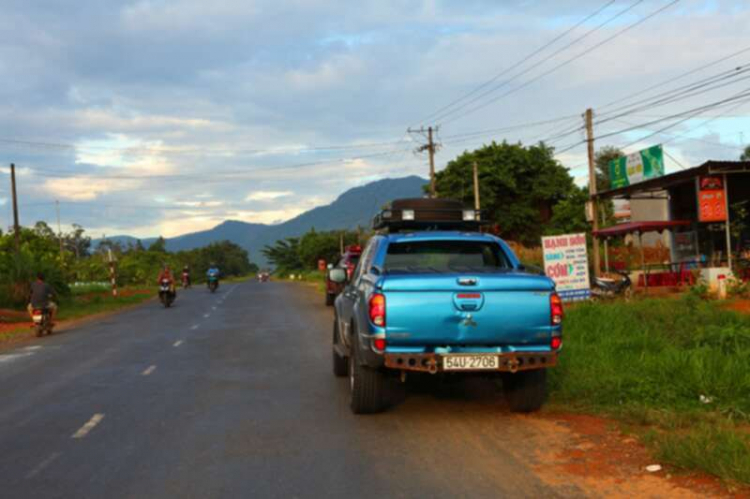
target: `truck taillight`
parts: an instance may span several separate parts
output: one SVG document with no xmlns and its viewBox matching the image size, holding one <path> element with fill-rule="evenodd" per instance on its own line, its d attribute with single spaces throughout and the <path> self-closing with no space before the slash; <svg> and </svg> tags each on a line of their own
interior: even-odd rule
<svg viewBox="0 0 750 499">
<path fill-rule="evenodd" d="M 385 327 L 386 323 L 385 296 L 381 294 L 377 293 L 371 296 L 369 302 L 369 315 L 370 319 L 375 326 Z"/>
<path fill-rule="evenodd" d="M 551 324 L 554 325 L 561 325 L 564 315 L 562 301 L 557 293 L 552 293 L 550 296 L 550 302 Z"/>
<path fill-rule="evenodd" d="M 384 338 L 376 338 L 372 340 L 372 345 L 374 349 L 378 352 L 384 352 L 386 348 L 387 344 L 386 339 Z"/>
<path fill-rule="evenodd" d="M 559 336 L 555 336 L 551 338 L 550 346 L 552 350 L 559 350 L 562 345 L 562 338 Z"/>
</svg>

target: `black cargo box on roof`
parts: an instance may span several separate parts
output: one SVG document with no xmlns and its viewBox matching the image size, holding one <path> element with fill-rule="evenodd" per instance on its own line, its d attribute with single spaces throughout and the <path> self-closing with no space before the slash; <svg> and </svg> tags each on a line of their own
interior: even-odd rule
<svg viewBox="0 0 750 499">
<path fill-rule="evenodd" d="M 476 231 L 485 222 L 481 221 L 480 213 L 470 208 L 466 208 L 460 201 L 448 199 L 410 198 L 393 201 L 373 219 L 373 229 L 393 232 L 423 230 L 453 230 Z"/>
</svg>

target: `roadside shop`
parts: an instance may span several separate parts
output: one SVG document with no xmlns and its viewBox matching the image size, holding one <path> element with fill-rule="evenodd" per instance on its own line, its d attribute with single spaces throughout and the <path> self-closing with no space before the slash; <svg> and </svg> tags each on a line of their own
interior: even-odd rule
<svg viewBox="0 0 750 499">
<path fill-rule="evenodd" d="M 606 243 L 630 234 L 638 241 L 641 255 L 639 270 L 631 269 L 635 282 L 642 287 L 676 286 L 694 283 L 699 275 L 711 287 L 715 287 L 719 280 L 734 274 L 738 279 L 750 279 L 750 161 L 708 161 L 699 166 L 664 175 L 658 175 L 658 167 L 651 170 L 657 172 L 648 176 L 648 157 L 640 164 L 641 176 L 634 181 L 627 176 L 632 170 L 627 158 L 623 158 L 620 163 L 611 165 L 612 189 L 596 194 L 599 202 L 621 199 L 663 199 L 668 206 L 666 220 L 639 220 L 598 230 L 594 233 Z M 647 248 L 640 244 L 643 233 L 668 231 L 670 244 L 667 261 L 646 262 L 643 255 Z M 609 271 L 609 261 L 606 251 L 602 263 L 605 271 Z"/>
</svg>

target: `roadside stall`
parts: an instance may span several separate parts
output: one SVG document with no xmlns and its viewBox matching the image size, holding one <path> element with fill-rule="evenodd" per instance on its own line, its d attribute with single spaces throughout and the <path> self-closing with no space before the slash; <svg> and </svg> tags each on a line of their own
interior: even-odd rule
<svg viewBox="0 0 750 499">
<path fill-rule="evenodd" d="M 689 227 L 691 222 L 687 220 L 677 220 L 673 221 L 655 221 L 631 222 L 620 224 L 593 232 L 593 234 L 606 241 L 615 237 L 619 238 L 628 235 L 636 235 L 640 256 L 640 265 L 641 271 L 636 282 L 639 287 L 674 286 L 694 283 L 694 278 L 691 269 L 695 268 L 696 261 L 662 262 L 647 265 L 644 256 L 644 247 L 642 243 L 642 234 L 650 232 L 662 232 L 666 230 L 671 231 L 679 227 Z M 605 244 L 604 260 L 605 272 L 609 273 L 610 269 L 608 249 L 608 245 Z"/>
<path fill-rule="evenodd" d="M 634 233 L 640 240 L 642 234 L 648 231 L 670 231 L 670 262 L 663 264 L 661 272 L 652 272 L 642 260 L 640 280 L 644 286 L 662 286 L 685 283 L 688 274 L 699 274 L 712 288 L 721 279 L 734 273 L 736 277 L 746 279 L 750 277 L 750 161 L 708 161 L 699 166 L 664 175 L 642 176 L 638 179 L 627 179 L 631 169 L 628 157 L 620 159 L 620 164 L 610 166 L 613 188 L 596 195 L 599 202 L 618 199 L 663 199 L 667 204 L 667 220 L 653 221 L 633 221 L 600 230 L 594 234 L 605 239 Z M 641 171 L 649 169 L 641 165 Z"/>
</svg>

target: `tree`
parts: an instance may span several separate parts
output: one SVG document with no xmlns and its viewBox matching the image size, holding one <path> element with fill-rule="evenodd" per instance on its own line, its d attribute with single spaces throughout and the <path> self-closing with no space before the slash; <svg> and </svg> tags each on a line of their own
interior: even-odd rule
<svg viewBox="0 0 750 499">
<path fill-rule="evenodd" d="M 605 146 L 595 153 L 595 162 L 596 174 L 597 190 L 598 192 L 611 189 L 610 182 L 609 165 L 611 161 L 624 156 L 624 153 L 618 148 L 611 146 Z"/>
<path fill-rule="evenodd" d="M 88 255 L 91 244 L 91 238 L 87 236 L 84 236 L 85 230 L 78 224 L 73 224 L 72 226 L 73 230 L 63 236 L 64 246 L 75 254 L 77 258 L 84 257 Z"/>
<path fill-rule="evenodd" d="M 750 161 L 750 145 L 746 146 L 740 158 L 741 161 Z"/>
<path fill-rule="evenodd" d="M 582 232 L 587 232 L 590 228 L 590 224 L 586 221 L 585 206 L 589 198 L 589 192 L 588 187 L 574 187 L 566 198 L 557 203 L 553 209 L 553 214 L 548 225 L 545 230 L 545 234 L 550 235 L 555 235 Z"/>
<path fill-rule="evenodd" d="M 564 167 L 554 159 L 553 149 L 542 143 L 524 148 L 521 144 L 493 143 L 471 152 L 466 152 L 450 162 L 444 170 L 436 174 L 436 186 L 439 197 L 459 199 L 468 205 L 473 205 L 473 163 L 477 161 L 479 177 L 482 208 L 487 218 L 498 225 L 502 236 L 531 246 L 539 246 L 545 223 L 549 222 L 555 205 L 566 198 L 575 187 L 572 178 Z"/>
<path fill-rule="evenodd" d="M 167 252 L 166 247 L 166 241 L 163 236 L 158 236 L 160 237 L 149 246 L 148 251 L 152 252 L 165 253 Z"/>
</svg>

